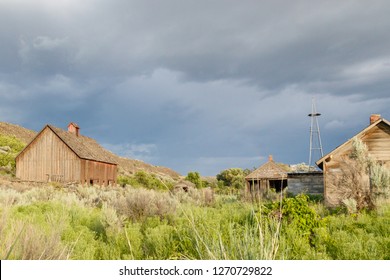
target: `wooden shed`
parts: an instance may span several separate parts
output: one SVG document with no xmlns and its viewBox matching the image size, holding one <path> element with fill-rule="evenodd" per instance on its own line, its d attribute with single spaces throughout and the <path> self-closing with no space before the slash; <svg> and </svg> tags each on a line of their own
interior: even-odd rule
<svg viewBox="0 0 390 280">
<path fill-rule="evenodd" d="M 16 158 L 16 177 L 24 181 L 46 182 L 55 181 L 64 183 L 71 182 L 86 184 L 110 185 L 116 183 L 117 171 L 117 164 L 112 154 L 103 148 L 94 140 L 88 137 L 80 135 L 78 125 L 74 123 L 70 123 L 67 131 L 51 125 L 46 125 L 26 147 L 20 152 Z"/>
<path fill-rule="evenodd" d="M 264 164 L 251 173 L 245 177 L 246 183 L 246 187 L 248 192 L 253 195 L 262 194 L 269 190 L 271 188 L 277 190 L 275 191 L 280 191 L 284 189 L 287 185 L 287 171 L 280 166 L 274 162 L 272 156 L 269 156 L 268 162 Z"/>
<path fill-rule="evenodd" d="M 371 115 L 370 120 L 370 125 L 350 139 L 317 161 L 316 163 L 319 168 L 323 170 L 324 178 L 324 195 L 325 201 L 328 205 L 333 206 L 338 205 L 341 199 L 335 187 L 334 180 L 337 179 L 338 174 L 341 174 L 345 158 L 349 156 L 352 150 L 352 141 L 355 137 L 363 142 L 367 147 L 371 157 L 390 170 L 390 122 L 384 119 L 379 115 Z"/>
</svg>

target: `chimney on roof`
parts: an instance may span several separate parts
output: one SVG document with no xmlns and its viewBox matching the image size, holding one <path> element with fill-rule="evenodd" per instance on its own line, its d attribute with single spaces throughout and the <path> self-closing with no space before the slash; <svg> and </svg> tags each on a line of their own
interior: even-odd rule
<svg viewBox="0 0 390 280">
<path fill-rule="evenodd" d="M 73 133 L 77 136 L 79 136 L 79 129 L 80 129 L 78 125 L 75 123 L 72 122 L 68 124 L 68 132 Z"/>
<path fill-rule="evenodd" d="M 273 160 L 273 156 L 271 155 L 269 155 L 268 160 L 270 162 L 274 161 Z"/>
<path fill-rule="evenodd" d="M 381 115 L 379 114 L 372 114 L 370 117 L 370 124 L 372 124 L 380 119 L 381 119 Z"/>
</svg>

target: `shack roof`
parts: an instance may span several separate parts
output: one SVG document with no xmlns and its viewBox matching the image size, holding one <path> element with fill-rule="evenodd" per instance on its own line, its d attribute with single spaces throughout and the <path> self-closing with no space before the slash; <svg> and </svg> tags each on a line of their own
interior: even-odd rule
<svg viewBox="0 0 390 280">
<path fill-rule="evenodd" d="M 269 160 L 269 161 L 258 168 L 245 177 L 246 180 L 261 179 L 286 179 L 287 177 L 287 171 L 283 169 L 283 168 L 273 161 L 272 157 L 270 155 Z"/>
</svg>

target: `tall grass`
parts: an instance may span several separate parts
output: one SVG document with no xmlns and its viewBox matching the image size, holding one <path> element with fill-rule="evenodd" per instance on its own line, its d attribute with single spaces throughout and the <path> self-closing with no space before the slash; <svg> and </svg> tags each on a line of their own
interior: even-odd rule
<svg viewBox="0 0 390 280">
<path fill-rule="evenodd" d="M 217 195 L 211 201 L 199 189 L 192 193 L 173 193 L 146 189 L 90 187 L 73 186 L 65 188 L 56 186 L 6 186 L 0 186 L 0 259 L 7 259 L 390 259 L 390 211 L 389 202 L 385 201 L 374 211 L 350 214 L 342 209 L 338 211 L 330 210 L 318 203 L 313 203 L 302 197 L 283 199 L 282 203 L 250 203 L 242 201 L 235 196 L 225 196 Z"/>
</svg>

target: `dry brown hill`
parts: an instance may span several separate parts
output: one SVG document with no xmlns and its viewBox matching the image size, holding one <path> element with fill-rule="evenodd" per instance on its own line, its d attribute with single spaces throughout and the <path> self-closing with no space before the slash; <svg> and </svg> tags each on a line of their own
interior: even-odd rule
<svg viewBox="0 0 390 280">
<path fill-rule="evenodd" d="M 4 122 L 0 122 L 0 134 L 10 136 L 14 136 L 23 142 L 27 144 L 28 143 L 35 137 L 36 133 L 36 132 L 17 125 Z"/>
<path fill-rule="evenodd" d="M 146 171 L 146 172 L 155 174 L 162 178 L 167 177 L 169 177 L 175 180 L 179 179 L 181 175 L 175 171 L 169 168 L 160 166 L 155 166 L 144 162 L 139 160 L 124 158 L 116 155 L 115 154 L 116 160 L 119 164 L 119 173 L 124 173 L 125 175 L 137 173 L 135 172 L 140 171 Z"/>
<path fill-rule="evenodd" d="M 170 168 L 152 165 L 139 160 L 124 158 L 117 155 L 111 153 L 115 159 L 119 166 L 119 174 L 130 175 L 142 170 L 146 172 L 155 174 L 160 177 L 164 178 L 168 177 L 174 180 L 179 180 L 180 174 Z M 14 136 L 23 142 L 27 144 L 36 136 L 37 132 L 17 125 L 4 122 L 0 122 L 0 135 Z"/>
</svg>

